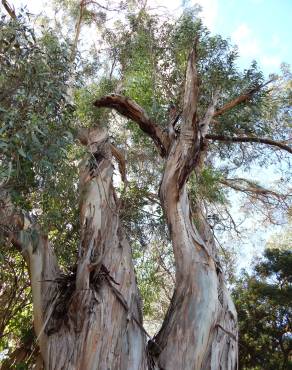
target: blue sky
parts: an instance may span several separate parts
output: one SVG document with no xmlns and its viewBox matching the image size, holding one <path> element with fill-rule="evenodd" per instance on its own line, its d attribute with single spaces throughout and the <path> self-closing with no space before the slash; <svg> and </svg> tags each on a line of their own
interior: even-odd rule
<svg viewBox="0 0 292 370">
<path fill-rule="evenodd" d="M 217 12 L 214 18 L 212 28 L 213 32 L 218 33 L 225 37 L 230 37 L 232 41 L 238 45 L 240 53 L 240 64 L 245 67 L 253 58 L 257 60 L 266 74 L 278 72 L 281 62 L 292 63 L 292 25 L 292 0 L 246 0 L 242 1 L 238 0 L 218 0 L 213 2 L 217 4 Z M 204 0 L 200 3 L 204 7 Z"/>
</svg>

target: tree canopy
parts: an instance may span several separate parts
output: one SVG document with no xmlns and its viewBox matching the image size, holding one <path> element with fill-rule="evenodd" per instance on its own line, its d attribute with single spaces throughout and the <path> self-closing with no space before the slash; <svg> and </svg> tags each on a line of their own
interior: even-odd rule
<svg viewBox="0 0 292 370">
<path fill-rule="evenodd" d="M 292 345 L 291 334 L 291 304 L 292 298 L 291 281 L 291 260 L 292 254 L 291 250 L 274 248 L 265 250 L 264 257 L 260 261 L 256 263 L 251 274 L 245 273 L 238 282 L 234 291 L 234 295 L 239 317 L 240 335 L 240 369 L 292 369 L 291 356 Z"/>
</svg>

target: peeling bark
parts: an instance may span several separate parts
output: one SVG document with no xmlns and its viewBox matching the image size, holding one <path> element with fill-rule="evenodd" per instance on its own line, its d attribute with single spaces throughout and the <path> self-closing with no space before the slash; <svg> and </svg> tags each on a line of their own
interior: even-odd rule
<svg viewBox="0 0 292 370">
<path fill-rule="evenodd" d="M 229 294 L 224 284 L 223 274 L 216 256 L 216 250 L 213 236 L 206 222 L 200 220 L 202 230 L 198 231 L 194 225 L 187 195 L 186 188 L 181 189 L 177 195 L 172 192 L 173 185 L 166 173 L 160 191 L 163 207 L 167 218 L 173 244 L 176 269 L 176 282 L 175 291 L 166 317 L 162 327 L 155 340 L 161 351 L 157 357 L 157 364 L 164 369 L 210 369 L 214 370 L 221 369 L 232 370 L 237 368 L 237 318 L 236 311 Z M 169 167 L 175 166 L 173 159 L 169 158 L 170 163 Z"/>
<path fill-rule="evenodd" d="M 68 277 L 60 272 L 52 247 L 45 236 L 43 236 L 37 226 L 31 223 L 24 223 L 17 239 L 29 268 L 32 290 L 34 314 L 34 326 L 44 365 L 46 370 L 103 370 L 107 369 L 118 370 L 142 370 L 147 368 L 146 340 L 145 331 L 142 325 L 141 304 L 135 278 L 130 247 L 120 226 L 117 203 L 112 182 L 112 149 L 106 133 L 97 129 L 88 131 L 87 139 L 88 157 L 82 162 L 80 170 L 80 200 L 81 236 L 77 267 Z"/>
</svg>

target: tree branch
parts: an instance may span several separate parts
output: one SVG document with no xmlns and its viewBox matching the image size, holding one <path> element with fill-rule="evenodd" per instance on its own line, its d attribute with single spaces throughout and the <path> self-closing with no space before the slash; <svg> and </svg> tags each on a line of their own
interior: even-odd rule
<svg viewBox="0 0 292 370">
<path fill-rule="evenodd" d="M 243 103 L 251 99 L 256 92 L 257 92 L 265 86 L 272 82 L 274 80 L 270 80 L 264 84 L 259 85 L 256 87 L 248 91 L 247 93 L 243 94 L 227 103 L 223 107 L 218 110 L 214 112 L 213 117 L 217 117 L 223 114 L 227 111 L 242 103 Z"/>
<path fill-rule="evenodd" d="M 82 20 L 86 4 L 84 0 L 81 0 L 80 4 L 79 5 L 79 13 L 76 25 L 75 26 L 75 35 L 71 51 L 70 60 L 71 64 L 75 59 L 77 51 L 77 47 L 80 34 L 81 30 Z"/>
<path fill-rule="evenodd" d="M 200 121 L 199 126 L 203 138 L 205 137 L 208 131 L 210 123 L 214 114 L 215 108 L 219 95 L 219 91 L 216 91 L 208 108 L 203 119 Z"/>
<path fill-rule="evenodd" d="M 2 0 L 2 3 L 5 9 L 12 19 L 16 19 L 16 14 L 14 9 L 6 0 Z"/>
<path fill-rule="evenodd" d="M 149 135 L 152 139 L 157 147 L 161 156 L 164 157 L 167 153 L 169 145 L 169 140 L 167 135 L 162 131 L 160 127 L 153 122 L 148 116 L 146 112 L 135 102 L 129 98 L 116 94 L 112 94 L 103 97 L 95 101 L 94 104 L 97 107 L 102 107 L 115 109 L 117 111 L 122 115 L 132 120 L 138 124 L 142 131 Z"/>
<path fill-rule="evenodd" d="M 254 143 L 265 144 L 277 147 L 288 152 L 292 154 L 292 148 L 282 142 L 271 140 L 273 139 L 264 138 L 260 138 L 251 136 L 235 137 L 220 135 L 207 134 L 205 138 L 211 140 L 215 141 L 230 142 L 230 143 L 234 142 L 249 142 Z"/>
<path fill-rule="evenodd" d="M 198 41 L 197 38 L 194 43 L 194 46 L 189 55 L 186 73 L 185 82 L 184 92 L 183 111 L 182 115 L 184 123 L 182 127 L 182 133 L 191 129 L 193 130 L 196 123 L 196 117 L 198 97 L 199 91 L 198 82 L 198 78 L 196 64 L 196 45 Z"/>
<path fill-rule="evenodd" d="M 259 196 L 268 196 L 276 198 L 279 200 L 283 200 L 289 196 L 288 194 L 281 194 L 268 189 L 262 187 L 246 179 L 238 178 L 234 178 L 230 179 L 220 179 L 219 182 L 224 185 L 229 187 L 235 190 L 246 193 L 252 193 Z M 242 184 L 246 182 L 246 186 Z"/>
</svg>

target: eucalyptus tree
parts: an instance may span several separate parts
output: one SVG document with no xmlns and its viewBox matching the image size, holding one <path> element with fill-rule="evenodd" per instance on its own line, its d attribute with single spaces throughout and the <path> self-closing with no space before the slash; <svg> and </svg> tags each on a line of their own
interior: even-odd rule
<svg viewBox="0 0 292 370">
<path fill-rule="evenodd" d="M 279 204 L 287 206 L 287 195 L 263 187 L 253 181 L 230 177 L 235 168 L 246 168 L 262 158 L 275 160 L 274 154 L 292 152 L 286 141 L 289 137 L 287 124 L 289 90 L 270 89 L 276 82 L 265 83 L 255 64 L 241 74 L 235 67 L 236 53 L 220 36 L 211 36 L 194 13 L 188 10 L 176 21 L 161 19 L 148 13 L 144 5 L 140 11 L 130 9 L 126 17 L 103 33 L 105 67 L 97 85 L 76 89 L 74 113 L 65 98 L 72 71 L 71 63 L 77 47 L 74 41 L 71 54 L 50 35 L 49 49 L 22 47 L 28 43 L 34 45 L 34 38 L 9 36 L 13 38 L 12 57 L 24 50 L 33 63 L 35 52 L 46 56 L 36 67 L 36 79 L 28 79 L 25 69 L 16 80 L 27 93 L 20 96 L 18 85 L 8 89 L 4 117 L 8 125 L 10 111 L 20 112 L 28 124 L 23 133 L 25 146 L 14 145 L 9 129 L 4 130 L 8 149 L 2 159 L 8 175 L 2 185 L 6 195 L 1 216 L 1 224 L 6 242 L 21 252 L 27 262 L 31 281 L 34 325 L 40 351 L 37 366 L 51 369 L 236 369 L 238 344 L 237 314 L 225 284 L 208 210 L 212 203 L 225 201 L 221 186 L 228 186 L 260 201 L 267 206 Z M 173 296 L 159 332 L 151 339 L 143 326 L 141 298 L 137 287 L 131 249 L 122 225 L 123 217 L 128 230 L 138 233 L 129 237 L 132 244 L 140 240 L 147 243 L 147 234 L 153 225 L 160 228 L 160 234 L 168 230 L 162 244 L 172 248 L 174 257 Z M 76 158 L 77 145 L 73 144 L 71 132 L 85 148 L 79 176 L 79 206 L 74 205 L 76 190 L 76 167 L 67 162 Z M 159 221 L 143 225 L 146 217 L 137 212 L 136 220 L 130 220 L 134 213 L 123 208 L 134 198 L 136 188 L 136 203 L 148 213 L 150 222 L 156 215 Z M 119 198 L 113 184 L 113 159 L 117 162 L 125 185 Z M 20 175 L 31 180 L 16 199 L 14 182 Z M 10 59 L 7 63 L 7 87 L 12 80 Z M 47 211 L 60 211 L 50 225 Z M 122 119 L 101 108 L 112 108 L 127 119 Z M 31 135 L 34 122 L 41 138 Z M 21 169 L 28 168 L 28 172 L 14 172 L 21 160 Z M 117 137 L 117 143 L 111 142 L 109 132 Z M 82 21 L 83 10 L 81 6 L 78 21 Z M 265 144 L 269 148 L 268 156 L 262 148 Z M 12 13 L 14 27 L 19 24 Z M 65 189 L 70 200 L 65 204 Z M 76 27 L 75 41 L 81 31 Z M 15 95 L 20 106 L 14 104 Z M 37 39 L 40 44 L 47 39 Z M 71 256 L 76 251 L 76 261 Z M 40 120 L 43 115 L 48 123 Z M 46 80 L 48 87 L 41 86 Z M 68 260 L 75 262 L 71 267 Z"/>
</svg>

